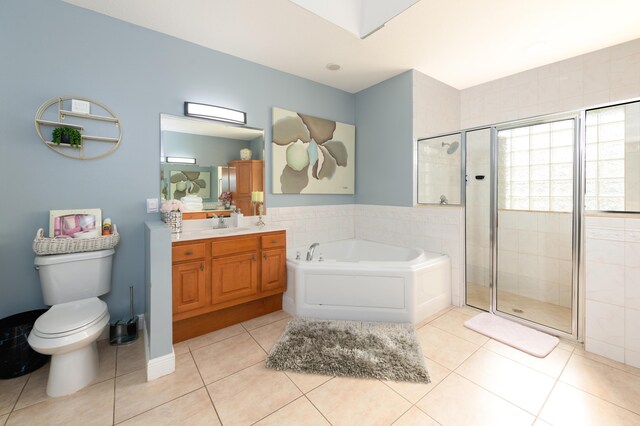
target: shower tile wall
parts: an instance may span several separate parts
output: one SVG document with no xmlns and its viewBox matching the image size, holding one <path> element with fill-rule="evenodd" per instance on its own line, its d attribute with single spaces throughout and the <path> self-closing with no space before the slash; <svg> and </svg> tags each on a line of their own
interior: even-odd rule
<svg viewBox="0 0 640 426">
<path fill-rule="evenodd" d="M 586 327 L 585 350 L 640 368 L 640 218 L 607 215 L 609 217 L 597 216 L 587 217 L 585 221 L 586 305 Z"/>
<path fill-rule="evenodd" d="M 640 96 L 640 39 L 632 41 L 523 72 L 462 90 L 460 112 L 461 118 L 460 129 L 468 128 L 575 109 L 607 102 L 628 99 Z"/>
<path fill-rule="evenodd" d="M 490 135 L 489 130 L 480 130 L 467 133 L 467 170 L 466 203 L 468 211 L 466 218 L 466 229 L 467 281 L 475 285 L 488 288 L 491 280 L 490 214 L 491 175 Z"/>
<path fill-rule="evenodd" d="M 498 251 L 499 249 L 498 286 L 502 291 L 569 308 L 572 300 L 571 287 L 571 261 L 572 249 L 570 244 L 572 224 L 570 213 L 532 212 L 511 211 L 501 210 L 500 213 Z"/>
<path fill-rule="evenodd" d="M 460 135 L 457 134 L 418 142 L 419 155 L 418 180 L 418 202 L 438 204 L 442 196 L 445 196 L 449 204 L 460 204 L 460 177 L 461 159 L 459 147 L 449 154 L 449 147 L 455 143 L 460 144 Z"/>
<path fill-rule="evenodd" d="M 462 90 L 460 96 L 460 129 L 468 128 L 575 109 L 608 102 L 640 97 L 640 38 L 604 49 L 509 76 L 487 83 Z M 637 263 L 640 256 L 636 251 L 635 257 L 626 254 L 624 266 L 617 259 L 613 264 L 594 259 L 594 252 L 602 254 L 611 242 L 617 242 L 618 252 L 623 240 L 614 241 L 597 237 L 592 233 L 586 236 L 586 248 L 592 252 L 586 254 L 586 268 L 592 275 L 586 279 L 587 294 L 585 335 L 587 350 L 635 366 L 640 366 L 640 290 L 640 267 Z M 635 229 L 640 230 L 640 218 L 625 219 L 625 233 Z M 617 271 L 599 283 L 593 275 L 597 271 L 604 272 L 605 267 Z M 607 293 L 617 294 L 615 303 L 603 299 Z M 607 291 L 594 290 L 603 283 L 607 284 Z M 587 230 L 595 228 L 590 217 L 586 226 Z M 626 289 L 621 302 L 620 297 L 621 285 Z M 620 267 L 624 267 L 624 277 L 620 273 Z M 638 247 L 632 244 L 627 252 Z M 612 214 L 603 217 L 617 219 Z"/>
</svg>

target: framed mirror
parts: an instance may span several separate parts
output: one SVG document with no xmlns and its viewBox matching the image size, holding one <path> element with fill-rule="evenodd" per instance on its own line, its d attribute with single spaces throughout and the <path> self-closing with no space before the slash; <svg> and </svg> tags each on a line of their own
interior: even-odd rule
<svg viewBox="0 0 640 426">
<path fill-rule="evenodd" d="M 161 114 L 161 144 L 160 185 L 161 201 L 177 199 L 187 203 L 188 212 L 182 215 L 186 219 L 203 219 L 216 215 L 228 216 L 235 208 L 245 215 L 254 215 L 254 206 L 251 195 L 260 192 L 264 200 L 264 131 L 260 129 L 236 126 L 203 119 L 183 117 Z"/>
</svg>

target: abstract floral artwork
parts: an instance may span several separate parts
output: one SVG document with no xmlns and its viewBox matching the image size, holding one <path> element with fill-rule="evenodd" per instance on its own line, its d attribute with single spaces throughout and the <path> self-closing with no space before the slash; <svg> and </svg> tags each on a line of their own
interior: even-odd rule
<svg viewBox="0 0 640 426">
<path fill-rule="evenodd" d="M 188 194 L 193 194 L 199 196 L 204 199 L 210 199 L 210 192 L 211 172 L 204 172 L 179 170 L 177 171 L 172 169 L 170 177 L 170 198 L 177 199 L 184 197 Z"/>
<path fill-rule="evenodd" d="M 355 166 L 355 126 L 293 112 L 273 107 L 272 169 L 273 173 L 273 193 L 280 194 L 354 194 Z"/>
</svg>

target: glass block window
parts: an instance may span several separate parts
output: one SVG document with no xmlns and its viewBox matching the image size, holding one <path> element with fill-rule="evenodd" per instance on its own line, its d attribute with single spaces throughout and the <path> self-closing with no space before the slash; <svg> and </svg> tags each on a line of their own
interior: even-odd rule
<svg viewBox="0 0 640 426">
<path fill-rule="evenodd" d="M 626 108 L 622 105 L 587 111 L 586 118 L 586 179 L 585 206 L 586 210 L 625 211 L 625 146 Z"/>
<path fill-rule="evenodd" d="M 498 131 L 498 209 L 569 212 L 573 209 L 573 167 L 574 145 L 574 119 L 553 122 Z"/>
</svg>

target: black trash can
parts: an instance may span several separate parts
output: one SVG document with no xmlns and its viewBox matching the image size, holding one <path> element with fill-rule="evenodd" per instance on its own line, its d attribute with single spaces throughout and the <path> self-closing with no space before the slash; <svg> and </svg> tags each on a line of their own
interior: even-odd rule
<svg viewBox="0 0 640 426">
<path fill-rule="evenodd" d="M 28 343 L 27 339 L 32 328 L 37 318 L 48 310 L 40 309 L 16 314 L 0 320 L 0 379 L 8 379 L 24 375 L 33 371 L 39 368 L 48 362 L 50 356 L 41 354 L 34 351 Z"/>
</svg>

